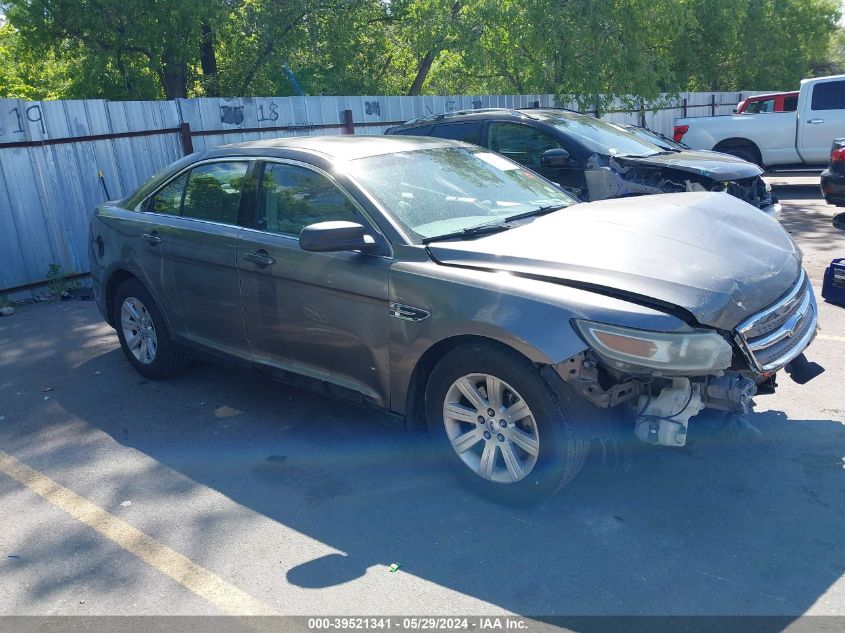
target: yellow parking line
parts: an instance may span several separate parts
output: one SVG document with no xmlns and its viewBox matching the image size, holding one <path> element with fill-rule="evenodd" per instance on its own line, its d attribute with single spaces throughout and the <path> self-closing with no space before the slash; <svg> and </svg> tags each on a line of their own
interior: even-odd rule
<svg viewBox="0 0 845 633">
<path fill-rule="evenodd" d="M 839 336 L 823 334 L 819 334 L 818 337 L 819 339 L 840 342 L 845 342 L 845 336 Z"/>
<path fill-rule="evenodd" d="M 95 530 L 152 567 L 171 578 L 190 591 L 228 613 L 235 615 L 278 615 L 273 609 L 171 548 L 158 542 L 148 535 L 67 488 L 62 486 L 42 473 L 31 468 L 0 450 L 0 471 L 55 505 L 79 521 Z"/>
</svg>

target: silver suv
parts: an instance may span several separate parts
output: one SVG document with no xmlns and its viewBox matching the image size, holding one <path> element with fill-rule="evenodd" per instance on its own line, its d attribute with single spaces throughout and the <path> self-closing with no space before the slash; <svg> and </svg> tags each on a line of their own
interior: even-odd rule
<svg viewBox="0 0 845 633">
<path fill-rule="evenodd" d="M 128 359 L 143 376 L 164 379 L 200 356 L 229 360 L 276 378 L 368 404 L 401 416 L 408 426 L 428 426 L 440 455 L 477 490 L 507 503 L 528 503 L 549 495 L 578 474 L 592 438 L 602 433 L 608 419 L 624 422 L 644 443 L 683 446 L 690 418 L 706 407 L 741 414 L 759 385 L 771 389 L 776 371 L 788 365 L 799 375 L 807 362 L 802 353 L 817 332 L 816 302 L 795 244 L 774 218 L 746 212 L 749 205 L 724 193 L 682 193 L 579 204 L 559 187 L 506 158 L 476 146 L 441 139 L 395 136 L 295 138 L 221 147 L 181 159 L 126 199 L 98 206 L 91 221 L 92 269 L 101 312 L 116 330 Z"/>
</svg>

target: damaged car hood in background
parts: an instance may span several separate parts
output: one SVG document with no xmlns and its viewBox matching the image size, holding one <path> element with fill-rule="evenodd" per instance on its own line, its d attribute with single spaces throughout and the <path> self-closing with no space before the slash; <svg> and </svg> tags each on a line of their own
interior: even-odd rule
<svg viewBox="0 0 845 633">
<path fill-rule="evenodd" d="M 681 151 L 677 152 L 667 151 L 667 152 L 644 157 L 626 156 L 614 156 L 613 160 L 623 165 L 631 164 L 672 169 L 683 171 L 704 176 L 717 181 L 725 181 L 745 179 L 761 175 L 763 171 L 759 166 L 736 157 L 721 153 L 692 151 Z"/>
<path fill-rule="evenodd" d="M 773 303 L 794 284 L 800 271 L 801 255 L 785 230 L 774 220 L 761 213 L 749 213 L 749 205 L 724 193 L 693 192 L 608 200 L 579 204 L 506 231 L 469 241 L 431 243 L 427 246 L 432 257 L 440 264 L 529 275 L 560 283 L 570 282 L 648 298 L 690 311 L 699 323 L 729 331 L 748 316 Z"/>
</svg>

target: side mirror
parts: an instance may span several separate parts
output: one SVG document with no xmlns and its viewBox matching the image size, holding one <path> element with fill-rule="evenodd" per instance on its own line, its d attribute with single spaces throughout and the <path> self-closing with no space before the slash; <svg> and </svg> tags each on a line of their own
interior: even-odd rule
<svg viewBox="0 0 845 633">
<path fill-rule="evenodd" d="M 570 163 L 570 155 L 568 151 L 560 148 L 545 150 L 539 159 L 543 168 L 560 168 L 568 166 Z"/>
<path fill-rule="evenodd" d="M 841 230 L 845 230 L 845 212 L 835 215 L 832 220 L 832 223 L 834 227 Z"/>
<path fill-rule="evenodd" d="M 301 248 L 306 251 L 317 252 L 335 252 L 359 250 L 363 252 L 373 252 L 378 250 L 376 241 L 371 235 L 367 234 L 364 226 L 357 223 L 345 221 L 327 221 L 309 225 L 303 228 L 300 233 L 299 242 Z"/>
</svg>

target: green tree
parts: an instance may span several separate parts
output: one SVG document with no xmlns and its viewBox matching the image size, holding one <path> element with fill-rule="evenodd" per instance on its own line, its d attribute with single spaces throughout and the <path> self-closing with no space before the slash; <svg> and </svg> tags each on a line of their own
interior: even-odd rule
<svg viewBox="0 0 845 633">
<path fill-rule="evenodd" d="M 210 41 L 213 26 L 225 13 L 225 0 L 51 0 L 7 0 L 6 15 L 33 50 L 50 51 L 60 56 L 64 47 L 80 50 L 88 65 L 105 69 L 102 83 L 114 82 L 115 70 L 121 81 L 116 86 L 110 84 L 108 92 L 120 92 L 120 85 L 142 98 L 156 96 L 142 93 L 147 84 L 141 80 L 146 72 L 159 79 L 156 92 L 168 98 L 186 97 L 201 51 L 201 45 Z"/>
</svg>

